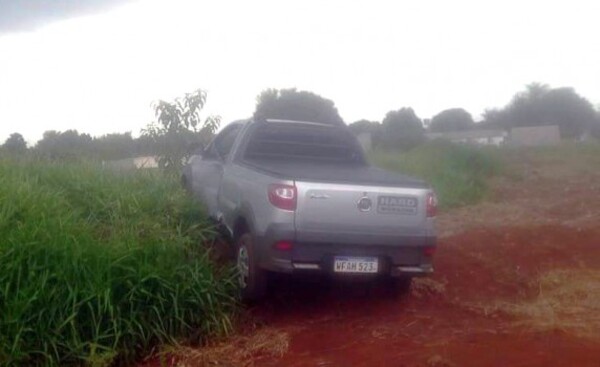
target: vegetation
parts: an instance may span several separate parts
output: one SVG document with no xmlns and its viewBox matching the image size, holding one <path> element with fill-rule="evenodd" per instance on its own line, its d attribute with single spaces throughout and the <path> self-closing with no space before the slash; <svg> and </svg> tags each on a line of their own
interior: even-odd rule
<svg viewBox="0 0 600 367">
<path fill-rule="evenodd" d="M 338 125 L 343 125 L 344 123 L 337 110 L 333 102 L 314 93 L 305 91 L 299 91 L 295 89 L 267 89 L 260 94 L 257 98 L 257 106 L 254 114 L 254 118 L 259 119 L 263 119 L 267 118 L 317 122 Z"/>
<path fill-rule="evenodd" d="M 434 116 L 431 120 L 430 130 L 433 132 L 446 132 L 466 130 L 472 129 L 474 126 L 474 122 L 470 113 L 461 108 L 454 108 L 445 110 Z"/>
<path fill-rule="evenodd" d="M 350 130 L 356 135 L 363 133 L 370 133 L 374 135 L 378 134 L 380 129 L 380 123 L 376 121 L 371 121 L 364 119 L 353 122 L 348 125 Z"/>
<path fill-rule="evenodd" d="M 425 140 L 423 124 L 421 120 L 415 113 L 413 109 L 404 107 L 396 111 L 391 111 L 387 113 L 382 122 L 382 131 L 383 129 L 382 143 L 384 147 L 400 150 L 409 150 L 420 144 Z"/>
<path fill-rule="evenodd" d="M 25 153 L 27 149 L 27 145 L 22 135 L 18 133 L 13 133 L 7 138 L 5 142 L 1 148 L 4 151 L 8 154 L 13 155 L 17 155 Z"/>
<path fill-rule="evenodd" d="M 420 146 L 408 152 L 402 153 L 387 152 L 379 150 L 371 153 L 370 158 L 373 163 L 384 168 L 420 177 L 430 182 L 436 191 L 442 208 L 456 207 L 477 202 L 485 196 L 488 190 L 487 179 L 501 171 L 502 165 L 500 159 L 489 150 L 470 146 L 457 145 L 447 142 L 435 141 Z"/>
<path fill-rule="evenodd" d="M 186 196 L 175 180 L 153 172 L 110 172 L 93 165 L 0 160 L 0 365 L 55 365 L 74 364 L 109 365 L 115 361 L 128 362 L 149 351 L 154 345 L 182 341 L 197 342 L 208 336 L 227 333 L 231 327 L 230 316 L 236 306 L 234 278 L 228 269 L 217 270 L 213 268 L 202 245 L 213 233 L 198 205 Z"/>
<path fill-rule="evenodd" d="M 180 172 L 184 163 L 192 153 L 190 147 L 194 145 L 201 145 L 207 142 L 206 137 L 212 136 L 220 126 L 220 116 L 211 116 L 202 121 L 199 114 L 206 102 L 206 92 L 200 89 L 191 93 L 186 93 L 183 98 L 179 98 L 172 102 L 160 100 L 154 104 L 154 108 L 157 121 L 150 124 L 141 132 L 143 136 L 148 137 L 158 145 L 158 163 L 159 167 L 172 173 Z"/>
<path fill-rule="evenodd" d="M 600 121 L 597 113 L 590 102 L 576 93 L 573 88 L 551 88 L 545 84 L 533 83 L 528 85 L 525 91 L 517 93 L 505 108 L 487 110 L 484 116 L 484 123 L 493 126 L 508 129 L 515 127 L 526 126 L 559 125 L 562 138 L 576 138 L 587 132 L 595 130 Z"/>
<path fill-rule="evenodd" d="M 63 161 L 100 161 L 115 160 L 147 155 L 155 155 L 158 151 L 158 146 L 163 142 L 154 142 L 151 138 L 145 137 L 133 138 L 130 132 L 122 133 L 113 133 L 93 138 L 90 134 L 80 133 L 76 130 L 56 131 L 52 129 L 43 133 L 43 138 L 30 148 L 19 149 L 17 154 L 10 154 L 13 156 L 28 153 L 37 157 L 45 159 Z M 5 143 L 5 152 L 14 151 L 14 149 L 9 150 Z"/>
</svg>

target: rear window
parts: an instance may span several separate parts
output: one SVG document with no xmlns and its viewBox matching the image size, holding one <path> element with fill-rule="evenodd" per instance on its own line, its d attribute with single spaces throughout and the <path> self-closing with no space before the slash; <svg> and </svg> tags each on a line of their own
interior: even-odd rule
<svg viewBox="0 0 600 367">
<path fill-rule="evenodd" d="M 316 125 L 284 123 L 280 124 L 272 123 L 266 123 L 257 127 L 251 135 L 244 154 L 244 160 L 292 160 L 314 162 L 330 162 L 362 165 L 366 163 L 359 144 L 355 137 L 347 130 L 339 127 Z"/>
</svg>

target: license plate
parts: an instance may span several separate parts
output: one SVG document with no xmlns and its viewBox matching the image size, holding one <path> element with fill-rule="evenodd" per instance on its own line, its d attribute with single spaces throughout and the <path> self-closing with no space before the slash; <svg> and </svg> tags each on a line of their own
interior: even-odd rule
<svg viewBox="0 0 600 367">
<path fill-rule="evenodd" d="M 339 256 L 334 258 L 334 272 L 343 273 L 378 273 L 378 259 L 374 257 L 343 257 Z"/>
</svg>

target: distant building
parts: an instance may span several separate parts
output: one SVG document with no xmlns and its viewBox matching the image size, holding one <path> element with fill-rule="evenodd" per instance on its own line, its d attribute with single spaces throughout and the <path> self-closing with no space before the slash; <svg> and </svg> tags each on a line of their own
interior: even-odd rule
<svg viewBox="0 0 600 367">
<path fill-rule="evenodd" d="M 505 130 L 481 130 L 475 129 L 473 130 L 458 131 L 441 133 L 426 133 L 427 140 L 431 140 L 440 139 L 449 141 L 454 143 L 461 144 L 488 145 L 500 146 L 506 142 L 508 134 Z"/>
<path fill-rule="evenodd" d="M 546 125 L 548 126 L 520 127 L 512 128 L 510 132 L 510 137 L 509 141 L 510 145 L 521 146 L 538 146 L 558 144 L 561 139 L 559 127 L 556 125 Z"/>
<path fill-rule="evenodd" d="M 158 168 L 158 158 L 154 156 L 140 156 L 142 157 L 128 158 L 119 160 L 109 161 L 103 162 L 104 166 L 109 167 L 115 169 L 123 169 L 127 170 L 131 169 L 152 168 Z"/>
<path fill-rule="evenodd" d="M 133 163 L 136 168 L 158 168 L 158 157 L 152 156 L 140 156 L 142 157 L 137 157 L 133 158 Z"/>
</svg>

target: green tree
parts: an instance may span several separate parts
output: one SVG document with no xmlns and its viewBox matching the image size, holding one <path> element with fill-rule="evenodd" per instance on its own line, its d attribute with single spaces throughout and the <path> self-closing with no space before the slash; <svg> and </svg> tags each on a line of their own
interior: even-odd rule
<svg viewBox="0 0 600 367">
<path fill-rule="evenodd" d="M 511 124 L 509 115 L 507 109 L 491 108 L 485 110 L 483 114 L 483 121 L 477 124 L 482 127 L 492 128 L 496 129 L 509 128 Z"/>
<path fill-rule="evenodd" d="M 325 123 L 337 125 L 345 124 L 340 116 L 333 102 L 314 93 L 306 91 L 298 91 L 295 89 L 267 89 L 260 94 L 257 98 L 257 106 L 254 115 L 254 119 L 282 119 Z"/>
<path fill-rule="evenodd" d="M 198 89 L 170 102 L 160 100 L 153 104 L 156 120 L 142 130 L 142 136 L 150 138 L 156 145 L 159 167 L 168 172 L 175 173 L 179 172 L 190 155 L 190 146 L 201 142 L 204 135 L 215 133 L 220 124 L 220 116 L 210 116 L 202 120 L 199 114 L 205 104 L 207 95 L 204 90 Z"/>
<path fill-rule="evenodd" d="M 598 105 L 596 114 L 596 118 L 590 130 L 592 136 L 600 140 L 600 105 Z"/>
<path fill-rule="evenodd" d="M 382 124 L 376 121 L 371 121 L 363 119 L 349 124 L 349 129 L 356 135 L 366 133 L 371 134 L 371 140 L 373 147 L 380 146 L 384 135 L 383 130 Z"/>
<path fill-rule="evenodd" d="M 67 160 L 71 161 L 85 159 L 95 159 L 92 137 L 88 134 L 79 134 L 77 130 L 69 130 L 62 132 L 52 130 L 44 132 L 42 139 L 37 142 L 34 148 L 34 152 L 38 155 L 45 158 L 59 160 Z"/>
<path fill-rule="evenodd" d="M 383 130 L 384 134 L 383 141 L 384 146 L 388 148 L 393 148 L 403 150 L 408 150 L 420 144 L 424 141 L 424 128 L 421 120 L 416 114 L 413 109 L 404 107 L 398 110 L 388 112 L 382 122 Z"/>
<path fill-rule="evenodd" d="M 442 111 L 433 117 L 430 124 L 430 130 L 433 132 L 446 132 L 459 131 L 471 129 L 474 125 L 473 119 L 470 113 L 461 108 L 455 108 Z"/>
<path fill-rule="evenodd" d="M 573 88 L 551 88 L 546 85 L 538 83 L 532 83 L 523 91 L 516 94 L 508 105 L 502 109 L 488 110 L 484 115 L 484 123 L 499 125 L 505 128 L 528 126 L 559 125 L 562 138 L 576 138 L 591 130 L 596 120 L 596 112 L 590 102 L 576 93 Z"/>
<path fill-rule="evenodd" d="M 376 131 L 381 128 L 381 124 L 379 122 L 375 121 L 371 121 L 364 119 L 362 119 L 354 122 L 348 125 L 349 129 L 356 135 L 362 133 L 372 133 Z"/>
<path fill-rule="evenodd" d="M 13 133 L 7 138 L 2 147 L 2 150 L 9 154 L 15 155 L 24 154 L 27 150 L 27 145 L 22 135 L 18 133 Z"/>
<path fill-rule="evenodd" d="M 93 145 L 94 155 L 101 160 L 115 160 L 133 157 L 136 155 L 136 145 L 134 140 L 129 132 L 125 133 L 117 133 L 107 134 L 93 139 Z"/>
</svg>

